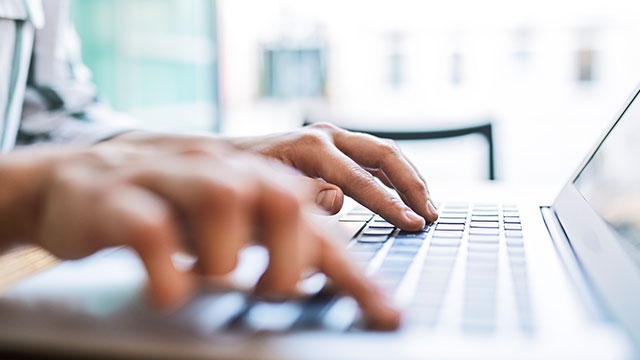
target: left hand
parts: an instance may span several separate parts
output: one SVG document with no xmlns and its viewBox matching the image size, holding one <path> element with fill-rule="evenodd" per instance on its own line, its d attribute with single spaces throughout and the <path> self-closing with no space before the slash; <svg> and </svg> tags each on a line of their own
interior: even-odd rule
<svg viewBox="0 0 640 360">
<path fill-rule="evenodd" d="M 317 194 L 316 203 L 330 213 L 337 213 L 342 206 L 344 193 L 402 229 L 412 231 L 418 230 L 425 226 L 425 221 L 432 222 L 438 218 L 437 211 L 433 203 L 425 180 L 411 162 L 404 156 L 395 142 L 365 134 L 350 132 L 330 124 L 323 123 L 309 126 L 287 133 L 256 137 L 230 139 L 196 136 L 149 135 L 142 132 L 135 132 L 122 135 L 111 141 L 125 141 L 149 145 L 159 150 L 176 148 L 215 153 L 219 153 L 218 149 L 222 143 L 231 145 L 237 149 L 272 157 L 294 167 L 310 177 Z M 400 198 L 390 194 L 376 179 L 395 190 Z"/>
</svg>

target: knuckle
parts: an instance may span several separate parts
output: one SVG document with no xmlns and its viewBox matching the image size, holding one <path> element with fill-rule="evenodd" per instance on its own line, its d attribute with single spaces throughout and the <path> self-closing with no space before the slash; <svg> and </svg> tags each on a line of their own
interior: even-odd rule
<svg viewBox="0 0 640 360">
<path fill-rule="evenodd" d="M 276 194 L 275 199 L 272 203 L 272 208 L 275 213 L 285 218 L 289 218 L 293 219 L 297 218 L 301 210 L 301 205 L 298 199 L 292 194 L 282 192 L 284 193 Z"/>
<path fill-rule="evenodd" d="M 203 155 L 208 156 L 215 155 L 215 153 L 209 145 L 205 142 L 198 140 L 193 140 L 188 142 L 181 142 L 176 145 L 176 151 L 178 154 L 199 156 Z"/>
<path fill-rule="evenodd" d="M 410 183 L 408 191 L 410 192 L 426 194 L 427 192 L 425 185 L 420 181 L 417 179 L 415 179 Z"/>
<path fill-rule="evenodd" d="M 327 142 L 326 135 L 319 131 L 313 130 L 311 131 L 306 131 L 301 134 L 298 138 L 298 142 L 306 146 L 315 147 L 325 146 Z"/>
<path fill-rule="evenodd" d="M 328 122 L 319 122 L 311 125 L 310 128 L 322 130 L 327 130 L 332 131 L 340 129 L 335 125 Z"/>
<path fill-rule="evenodd" d="M 171 225 L 171 217 L 167 212 L 153 216 L 149 216 L 143 219 L 141 218 L 137 219 L 131 223 L 129 236 L 130 238 L 131 246 L 141 252 L 145 252 L 153 249 L 157 244 L 158 239 L 164 238 L 161 236 L 170 231 Z"/>
<path fill-rule="evenodd" d="M 394 157 L 398 157 L 400 152 L 399 148 L 395 142 L 396 141 L 386 139 L 382 141 L 381 142 L 379 146 L 383 158 Z"/>
<path fill-rule="evenodd" d="M 196 196 L 198 205 L 198 210 L 203 211 L 216 211 L 223 203 L 226 206 L 235 206 L 242 200 L 242 193 L 238 187 L 229 182 L 224 182 L 207 177 L 203 177 L 197 180 L 199 184 L 197 185 L 198 189 Z"/>
</svg>

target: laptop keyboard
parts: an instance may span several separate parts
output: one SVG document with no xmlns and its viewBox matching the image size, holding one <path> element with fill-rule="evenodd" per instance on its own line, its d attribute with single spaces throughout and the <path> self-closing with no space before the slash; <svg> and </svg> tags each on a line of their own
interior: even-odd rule
<svg viewBox="0 0 640 360">
<path fill-rule="evenodd" d="M 402 231 L 367 209 L 359 206 L 341 218 L 340 222 L 351 229 L 355 235 L 347 248 L 352 256 L 378 284 L 399 296 L 408 296 L 407 322 L 412 325 L 432 328 L 447 322 L 454 322 L 465 331 L 482 332 L 495 332 L 501 318 L 514 319 L 520 329 L 529 333 L 533 328 L 532 308 L 528 281 L 524 239 L 520 217 L 517 207 L 510 205 L 445 203 L 440 206 L 439 220 L 417 232 Z M 505 293 L 500 287 L 509 288 L 510 299 L 501 299 Z M 500 272 L 508 269 L 510 281 L 505 281 Z M 506 306 L 507 311 L 500 305 L 509 300 L 515 306 Z M 498 310 L 513 312 L 512 314 L 500 314 Z"/>
</svg>

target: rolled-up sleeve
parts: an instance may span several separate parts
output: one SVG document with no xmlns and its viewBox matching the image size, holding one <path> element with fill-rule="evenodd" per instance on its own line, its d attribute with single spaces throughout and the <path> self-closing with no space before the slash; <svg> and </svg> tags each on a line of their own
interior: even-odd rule
<svg viewBox="0 0 640 360">
<path fill-rule="evenodd" d="M 45 143 L 62 143 L 76 145 L 89 145 L 137 128 L 137 124 L 131 117 L 113 110 L 99 99 L 94 85 L 91 80 L 91 74 L 81 60 L 79 39 L 69 20 L 69 0 L 48 0 L 42 2 L 46 21 L 45 26 L 36 32 L 34 48 L 24 100 L 20 127 L 18 132 L 17 145 Z"/>
</svg>

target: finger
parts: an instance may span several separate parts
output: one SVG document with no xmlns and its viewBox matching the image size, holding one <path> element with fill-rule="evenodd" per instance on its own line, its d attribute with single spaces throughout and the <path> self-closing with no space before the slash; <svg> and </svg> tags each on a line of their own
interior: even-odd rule
<svg viewBox="0 0 640 360">
<path fill-rule="evenodd" d="M 172 215 L 172 210 L 167 203 L 151 192 L 131 186 L 123 186 L 117 190 L 110 192 L 108 197 L 102 203 L 95 205 L 96 213 L 100 221 L 96 223 L 99 232 L 107 242 L 105 246 L 128 245 L 137 252 L 145 266 L 148 276 L 151 299 L 160 307 L 174 307 L 185 299 L 193 285 L 188 274 L 177 270 L 170 257 L 179 249 L 179 233 Z"/>
<path fill-rule="evenodd" d="M 422 174 L 418 169 L 411 159 L 407 157 L 404 153 L 400 152 L 404 158 L 410 165 L 412 167 L 423 183 L 427 192 L 429 199 L 430 203 L 433 207 L 436 212 L 437 212 L 437 207 L 435 206 L 435 202 L 433 197 L 431 194 L 426 180 Z"/>
<path fill-rule="evenodd" d="M 196 233 L 196 246 L 198 250 L 198 267 L 205 275 L 221 275 L 228 274 L 236 268 L 238 260 L 238 255 L 242 248 L 252 240 L 252 236 L 254 212 L 253 205 L 256 195 L 251 185 L 227 184 L 223 185 L 219 184 L 203 184 L 202 186 L 209 189 L 204 190 L 200 199 L 201 204 L 191 207 L 200 213 L 194 214 Z"/>
<path fill-rule="evenodd" d="M 345 131 L 336 131 L 334 137 L 335 144 L 338 148 L 357 163 L 365 167 L 379 169 L 384 172 L 397 191 L 405 195 L 410 207 L 427 220 L 432 221 L 437 220 L 438 214 L 431 202 L 426 184 L 411 164 L 409 164 L 398 148 L 393 142 L 382 140 L 366 134 L 352 133 Z"/>
<path fill-rule="evenodd" d="M 261 196 L 261 213 L 263 220 L 263 242 L 269 253 L 269 262 L 267 268 L 256 285 L 257 293 L 270 297 L 279 297 L 297 294 L 297 285 L 300 279 L 305 260 L 302 255 L 302 241 L 306 240 L 301 221 L 301 206 L 296 197 L 278 188 L 265 184 Z"/>
<path fill-rule="evenodd" d="M 315 159 L 318 174 L 327 181 L 340 187 L 346 194 L 402 229 L 409 230 L 418 230 L 424 226 L 425 220 L 405 205 L 396 197 L 391 194 L 375 180 L 373 176 L 350 158 L 335 147 L 327 147 L 320 151 L 316 152 L 315 156 L 320 156 L 320 159 Z"/>
<path fill-rule="evenodd" d="M 189 219 L 188 226 L 193 238 L 192 246 L 196 251 L 198 256 L 197 269 L 207 275 L 224 275 L 236 268 L 238 252 L 251 240 L 252 222 L 252 203 L 256 197 L 257 190 L 251 176 L 230 176 L 229 172 L 220 171 L 220 169 L 206 169 L 201 166 L 199 171 L 181 171 L 181 167 L 176 167 L 171 170 L 156 170 L 136 176 L 132 181 L 161 195 Z"/>
<path fill-rule="evenodd" d="M 321 179 L 315 179 L 302 176 L 303 182 L 308 182 L 311 193 L 313 197 L 312 201 L 322 209 L 330 214 L 335 214 L 339 212 L 342 207 L 344 199 L 344 194 L 340 188 Z"/>
<path fill-rule="evenodd" d="M 320 251 L 319 270 L 325 273 L 333 282 L 336 287 L 352 296 L 359 304 L 363 312 L 365 319 L 370 327 L 381 330 L 393 330 L 399 326 L 400 318 L 400 313 L 391 303 L 388 297 L 374 284 L 365 276 L 363 272 L 350 261 L 343 250 L 335 245 L 330 241 L 319 237 Z"/>
<path fill-rule="evenodd" d="M 392 189 L 394 189 L 393 185 L 384 172 L 378 169 L 365 168 L 365 170 L 366 170 L 381 181 L 384 185 Z"/>
<path fill-rule="evenodd" d="M 371 169 L 365 168 L 365 170 L 366 170 L 381 181 L 386 186 L 392 189 L 395 189 L 390 181 L 384 172 L 378 169 Z M 403 193 L 397 192 L 400 197 L 404 203 L 404 204 L 409 205 L 408 201 L 406 197 Z"/>
</svg>

